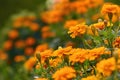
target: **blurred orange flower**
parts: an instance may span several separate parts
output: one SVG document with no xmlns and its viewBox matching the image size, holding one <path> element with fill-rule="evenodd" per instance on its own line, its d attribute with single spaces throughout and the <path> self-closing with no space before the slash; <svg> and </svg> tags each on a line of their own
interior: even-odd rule
<svg viewBox="0 0 120 80">
<path fill-rule="evenodd" d="M 21 55 L 17 55 L 16 57 L 15 55 L 14 61 L 17 62 L 25 61 L 25 56 Z"/>
<path fill-rule="evenodd" d="M 70 67 L 65 66 L 65 67 L 62 68 L 54 73 L 52 76 L 54 79 L 55 80 L 71 80 L 71 79 L 76 77 L 76 73 L 74 69 Z"/>
<path fill-rule="evenodd" d="M 26 47 L 24 51 L 25 55 L 30 56 L 34 54 L 34 51 L 32 47 L 27 47 L 27 49 Z"/>
<path fill-rule="evenodd" d="M 112 21 L 113 22 L 114 22 L 118 20 L 117 16 L 118 18 L 120 15 L 120 10 L 118 5 L 110 4 L 104 4 L 101 10 L 101 14 L 105 17 L 106 20 L 110 20 L 111 17 Z"/>
<path fill-rule="evenodd" d="M 8 56 L 6 53 L 1 50 L 0 51 L 0 60 L 5 60 L 9 57 Z"/>
<path fill-rule="evenodd" d="M 79 24 L 78 20 L 67 20 L 65 23 L 64 28 L 71 28 L 69 27 L 74 26 L 78 24 Z"/>
<path fill-rule="evenodd" d="M 12 30 L 8 33 L 8 37 L 12 39 L 16 39 L 19 35 L 18 31 L 13 29 L 14 30 Z"/>
<path fill-rule="evenodd" d="M 27 44 L 25 45 L 31 46 L 35 44 L 36 40 L 32 37 L 28 37 L 25 42 Z"/>
<path fill-rule="evenodd" d="M 28 59 L 24 64 L 25 69 L 29 71 L 33 69 L 33 67 L 36 63 L 36 58 L 32 57 Z"/>
<path fill-rule="evenodd" d="M 39 52 L 37 53 L 42 52 L 48 49 L 49 47 L 47 43 L 43 43 L 45 44 L 38 45 L 36 48 L 35 53 L 36 53 Z"/>
<path fill-rule="evenodd" d="M 6 50 L 10 50 L 12 48 L 13 44 L 14 43 L 10 40 L 8 40 L 3 44 L 3 48 Z"/>
<path fill-rule="evenodd" d="M 96 66 L 98 67 L 96 67 L 98 72 L 103 74 L 103 76 L 110 76 L 112 73 L 116 68 L 116 62 L 114 57 L 107 59 L 105 59 L 103 60 L 98 63 L 97 64 Z"/>
</svg>

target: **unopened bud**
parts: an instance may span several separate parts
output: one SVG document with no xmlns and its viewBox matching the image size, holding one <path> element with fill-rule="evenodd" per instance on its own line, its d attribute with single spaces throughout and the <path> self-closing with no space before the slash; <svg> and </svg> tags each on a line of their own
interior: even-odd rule
<svg viewBox="0 0 120 80">
<path fill-rule="evenodd" d="M 98 19 L 98 22 L 102 22 L 102 19 Z"/>
<path fill-rule="evenodd" d="M 106 25 L 107 27 L 107 22 L 108 24 L 107 20 L 104 20 L 105 27 Z"/>
</svg>

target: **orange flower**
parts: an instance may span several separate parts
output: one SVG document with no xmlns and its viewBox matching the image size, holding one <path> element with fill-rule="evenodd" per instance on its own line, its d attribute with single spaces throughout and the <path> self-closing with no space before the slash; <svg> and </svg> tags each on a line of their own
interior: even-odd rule
<svg viewBox="0 0 120 80">
<path fill-rule="evenodd" d="M 113 47 L 116 48 L 114 47 L 119 48 L 120 48 L 120 37 L 116 37 L 116 38 L 113 42 Z"/>
<path fill-rule="evenodd" d="M 105 26 L 104 22 L 99 22 L 92 25 L 93 26 L 96 28 L 100 29 L 101 30 L 105 28 Z"/>
<path fill-rule="evenodd" d="M 46 78 L 36 78 L 38 79 L 33 79 L 36 80 L 49 80 Z"/>
<path fill-rule="evenodd" d="M 26 56 L 27 54 L 28 56 L 33 55 L 34 51 L 32 47 L 27 47 L 27 49 L 26 47 L 24 51 Z"/>
<path fill-rule="evenodd" d="M 56 67 L 60 62 L 61 64 L 62 60 L 61 58 L 57 58 L 55 59 L 51 59 L 49 60 L 51 68 L 52 67 Z"/>
<path fill-rule="evenodd" d="M 41 32 L 46 32 L 50 31 L 50 27 L 48 26 L 44 26 L 43 28 L 42 26 Z"/>
<path fill-rule="evenodd" d="M 45 44 L 38 45 L 36 48 L 36 49 L 35 53 L 40 52 L 42 52 L 48 49 L 49 48 L 47 43 L 43 43 Z"/>
<path fill-rule="evenodd" d="M 18 48 L 22 48 L 26 45 L 25 44 L 23 40 L 19 40 L 15 42 L 15 47 Z"/>
<path fill-rule="evenodd" d="M 120 73 L 120 59 L 118 59 L 117 64 L 117 68 Z"/>
<path fill-rule="evenodd" d="M 32 37 L 28 37 L 25 42 L 26 44 L 26 45 L 30 46 L 35 44 L 36 40 Z"/>
<path fill-rule="evenodd" d="M 43 40 L 44 39 L 48 38 L 56 36 L 55 35 L 55 33 L 53 32 L 43 32 L 42 35 Z"/>
<path fill-rule="evenodd" d="M 35 31 L 39 30 L 39 25 L 36 23 L 31 23 L 30 25 L 30 29 L 33 31 Z"/>
<path fill-rule="evenodd" d="M 74 73 L 76 73 L 74 69 L 70 67 L 69 67 L 66 66 L 62 68 L 54 73 L 52 76 L 54 79 L 55 80 L 70 80 L 75 77 L 76 77 L 76 74 Z"/>
<path fill-rule="evenodd" d="M 21 27 L 24 20 L 24 18 L 23 17 L 20 17 L 16 18 L 13 22 L 13 27 L 18 28 L 20 28 Z"/>
<path fill-rule="evenodd" d="M 65 1 L 67 2 L 62 2 L 58 3 L 53 6 L 53 10 L 60 10 L 61 12 L 61 14 L 66 15 L 70 13 L 70 7 L 69 3 L 70 5 L 69 1 Z M 60 0 L 60 1 L 61 1 L 62 0 Z"/>
<path fill-rule="evenodd" d="M 114 52 L 114 56 L 120 58 L 120 49 L 118 48 L 119 49 L 115 49 Z"/>
<path fill-rule="evenodd" d="M 95 35 L 98 36 L 98 32 L 96 28 L 92 25 L 91 24 L 88 28 L 87 26 L 87 32 L 86 30 L 87 34 L 91 35 Z"/>
<path fill-rule="evenodd" d="M 54 23 L 56 23 L 62 20 L 62 16 L 61 11 L 57 10 L 53 10 L 51 11 L 47 11 L 43 13 L 42 13 L 41 17 L 43 21 L 49 24 Z"/>
<path fill-rule="evenodd" d="M 5 42 L 3 46 L 4 49 L 6 50 L 10 50 L 12 48 L 13 44 L 14 43 L 10 40 L 9 40 Z"/>
<path fill-rule="evenodd" d="M 29 27 L 31 25 L 31 21 L 27 19 L 25 19 L 23 23 L 24 28 L 25 27 Z"/>
<path fill-rule="evenodd" d="M 79 22 L 76 20 L 69 20 L 65 22 L 64 28 L 68 28 L 67 29 L 71 27 L 72 26 L 74 26 L 78 24 Z"/>
<path fill-rule="evenodd" d="M 41 63 L 43 64 L 47 58 L 48 59 L 50 57 L 53 51 L 51 49 L 47 50 L 46 50 L 42 52 L 36 54 L 39 54 L 41 58 Z"/>
<path fill-rule="evenodd" d="M 58 50 L 55 50 L 52 55 L 54 56 L 63 57 L 66 55 L 69 55 L 69 53 L 72 49 L 72 47 L 70 46 L 65 48 L 59 47 Z"/>
<path fill-rule="evenodd" d="M 120 10 L 118 5 L 110 4 L 104 4 L 102 8 L 101 13 L 107 20 L 110 20 L 111 17 L 113 23 L 114 22 L 118 19 L 115 17 L 118 17 L 120 13 Z M 115 20 L 115 18 L 116 18 L 116 19 Z"/>
<path fill-rule="evenodd" d="M 114 58 L 112 57 L 113 58 L 105 59 L 103 60 L 98 63 L 97 64 L 97 70 L 98 72 L 103 74 L 103 76 L 110 76 L 112 73 L 116 68 L 116 62 Z"/>
<path fill-rule="evenodd" d="M 72 35 L 69 35 L 73 38 L 76 38 L 74 37 L 79 36 L 85 34 L 86 30 L 88 26 L 83 24 L 81 24 L 74 26 L 69 28 L 69 29 L 68 33 Z"/>
<path fill-rule="evenodd" d="M 8 55 L 2 51 L 0 49 L 0 60 L 6 60 L 8 57 Z"/>
<path fill-rule="evenodd" d="M 15 55 L 14 61 L 16 62 L 20 62 L 25 60 L 25 56 L 21 55 L 17 55 L 16 57 Z"/>
<path fill-rule="evenodd" d="M 87 6 L 88 4 L 87 0 L 79 0 L 81 1 L 77 1 L 71 2 L 70 6 L 71 10 L 77 12 L 78 13 L 82 13 L 82 14 L 87 12 L 88 8 Z"/>
<path fill-rule="evenodd" d="M 51 31 L 49 26 L 44 26 L 41 31 L 42 31 L 42 38 L 45 39 L 49 37 L 52 37 L 56 35 L 52 32 Z"/>
<path fill-rule="evenodd" d="M 12 30 L 8 33 L 8 37 L 12 39 L 16 39 L 19 35 L 18 31 L 16 30 Z"/>
<path fill-rule="evenodd" d="M 88 55 L 87 57 L 88 53 L 88 51 L 84 49 L 73 49 L 73 51 L 72 49 L 70 53 L 71 55 L 69 57 L 69 61 L 73 63 L 73 64 L 77 62 L 83 63 L 84 61 L 88 59 Z"/>
<path fill-rule="evenodd" d="M 94 60 L 100 57 L 100 55 L 107 53 L 106 52 L 106 48 L 104 47 L 98 47 L 100 48 L 95 48 L 91 50 L 89 50 L 89 54 L 88 57 L 89 55 L 89 60 Z"/>
<path fill-rule="evenodd" d="M 25 69 L 29 71 L 32 70 L 32 69 L 36 62 L 36 58 L 32 57 L 28 59 L 24 64 Z"/>
<path fill-rule="evenodd" d="M 90 76 L 89 76 L 85 78 L 80 79 L 82 80 L 98 80 L 98 78 L 94 75 Z"/>
</svg>

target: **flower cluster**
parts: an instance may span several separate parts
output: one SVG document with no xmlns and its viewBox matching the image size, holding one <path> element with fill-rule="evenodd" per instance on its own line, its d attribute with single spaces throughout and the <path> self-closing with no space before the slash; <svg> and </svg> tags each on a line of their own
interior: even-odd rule
<svg viewBox="0 0 120 80">
<path fill-rule="evenodd" d="M 106 3 L 105 1 L 101 0 L 52 0 L 50 5 L 49 3 L 49 8 L 45 7 L 44 11 L 39 13 L 40 18 L 37 18 L 37 16 L 26 15 L 15 18 L 12 22 L 12 26 L 13 26 L 7 34 L 5 42 L 3 44 L 3 50 L 0 50 L 0 60 L 7 60 L 7 63 L 13 63 L 14 65 L 14 62 L 22 64 L 25 70 L 29 72 L 35 79 L 33 80 L 110 80 L 114 80 L 120 79 L 120 75 L 119 77 L 120 71 L 120 6 L 112 3 Z M 50 0 L 48 0 L 47 4 L 48 4 Z"/>
</svg>

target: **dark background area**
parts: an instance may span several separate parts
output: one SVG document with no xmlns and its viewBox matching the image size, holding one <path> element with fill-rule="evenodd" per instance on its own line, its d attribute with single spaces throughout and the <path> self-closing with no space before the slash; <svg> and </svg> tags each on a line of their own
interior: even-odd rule
<svg viewBox="0 0 120 80">
<path fill-rule="evenodd" d="M 0 29 L 3 27 L 6 22 L 10 17 L 12 15 L 16 13 L 19 13 L 19 11 L 24 10 L 24 9 L 30 11 L 34 11 L 38 9 L 38 6 L 39 8 L 42 4 L 43 6 L 43 3 L 47 0 L 0 0 Z"/>
</svg>

